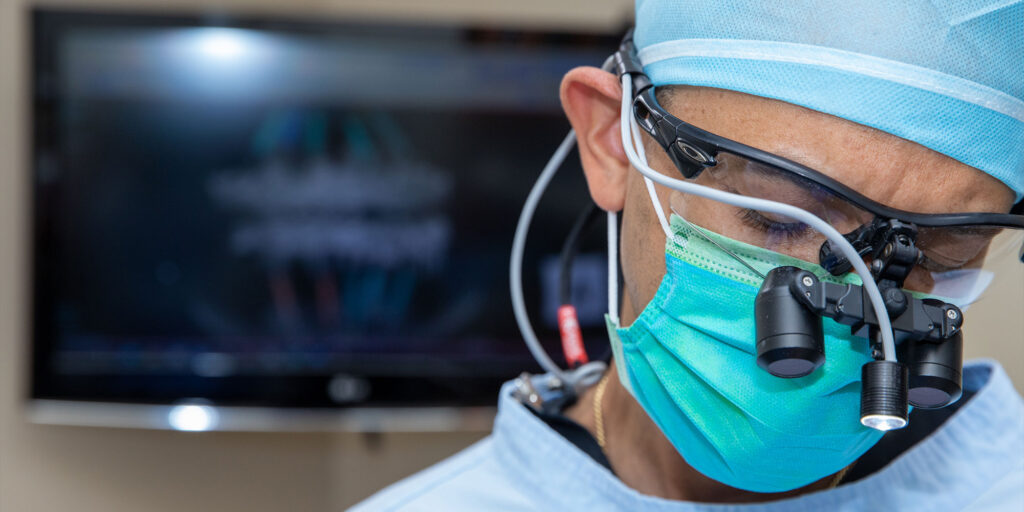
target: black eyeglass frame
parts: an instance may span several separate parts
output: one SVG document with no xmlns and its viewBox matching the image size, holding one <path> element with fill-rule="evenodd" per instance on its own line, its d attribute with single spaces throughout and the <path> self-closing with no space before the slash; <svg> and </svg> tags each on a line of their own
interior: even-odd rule
<svg viewBox="0 0 1024 512">
<path fill-rule="evenodd" d="M 628 73 L 633 83 L 632 112 L 639 126 L 656 140 L 686 179 L 696 178 L 702 170 L 717 165 L 716 157 L 721 152 L 733 154 L 783 172 L 812 182 L 826 189 L 833 194 L 879 217 L 899 220 L 926 227 L 986 226 L 1024 229 L 1024 201 L 1018 202 L 1009 213 L 973 212 L 938 214 L 925 214 L 895 209 L 870 199 L 838 181 L 820 172 L 780 156 L 713 134 L 676 118 L 659 105 L 655 95 L 655 88 L 643 70 L 630 31 L 613 57 L 615 69 L 620 78 Z M 1024 247 L 1021 256 L 1024 262 Z"/>
</svg>

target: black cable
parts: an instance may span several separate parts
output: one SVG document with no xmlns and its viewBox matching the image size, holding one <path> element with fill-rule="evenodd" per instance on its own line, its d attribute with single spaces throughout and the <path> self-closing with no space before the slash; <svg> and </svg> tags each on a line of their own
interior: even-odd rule
<svg viewBox="0 0 1024 512">
<path fill-rule="evenodd" d="M 559 295 L 560 305 L 566 305 L 571 303 L 571 286 L 572 280 L 571 273 L 573 261 L 580 248 L 583 233 L 592 225 L 599 216 L 601 210 L 595 203 L 589 203 L 577 218 L 563 245 L 560 256 Z"/>
</svg>

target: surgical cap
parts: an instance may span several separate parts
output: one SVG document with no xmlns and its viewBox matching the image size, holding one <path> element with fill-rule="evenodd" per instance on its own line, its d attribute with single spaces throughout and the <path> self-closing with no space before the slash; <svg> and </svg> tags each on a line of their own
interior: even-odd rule
<svg viewBox="0 0 1024 512">
<path fill-rule="evenodd" d="M 634 39 L 645 70 L 655 85 L 682 84 L 727 89 L 788 102 L 870 126 L 920 144 L 994 176 L 1016 192 L 1018 201 L 1024 196 L 1024 0 L 857 0 L 835 1 L 803 0 L 637 0 Z"/>
</svg>

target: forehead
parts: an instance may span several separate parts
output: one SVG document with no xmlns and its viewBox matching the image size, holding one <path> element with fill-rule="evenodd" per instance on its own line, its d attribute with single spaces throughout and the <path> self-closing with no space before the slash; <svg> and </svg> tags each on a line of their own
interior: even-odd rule
<svg viewBox="0 0 1024 512">
<path fill-rule="evenodd" d="M 716 134 L 790 159 L 830 176 L 876 201 L 902 210 L 930 213 L 979 211 L 1006 212 L 1011 207 L 1014 196 L 1009 187 L 987 174 L 920 145 L 878 130 L 792 104 L 736 92 L 702 87 L 671 86 L 659 88 L 659 100 L 666 109 L 684 121 Z"/>
</svg>

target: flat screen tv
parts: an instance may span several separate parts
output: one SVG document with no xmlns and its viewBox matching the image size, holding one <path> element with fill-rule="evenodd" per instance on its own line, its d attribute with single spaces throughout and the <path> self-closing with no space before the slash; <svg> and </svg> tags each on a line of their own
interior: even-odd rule
<svg viewBox="0 0 1024 512">
<path fill-rule="evenodd" d="M 599 65 L 617 44 L 611 35 L 542 33 L 485 28 L 37 10 L 31 14 L 32 232 L 32 400 L 47 404 L 178 404 L 322 411 L 494 405 L 500 383 L 536 366 L 522 343 L 511 312 L 507 274 L 513 228 L 532 181 L 569 128 L 557 101 L 561 74 L 576 65 Z M 557 258 L 563 239 L 589 199 L 575 156 L 542 202 L 528 245 L 524 277 L 532 318 L 556 357 Z M 593 352 L 601 351 L 604 268 L 600 236 L 592 236 L 573 271 L 573 296 Z"/>
</svg>

